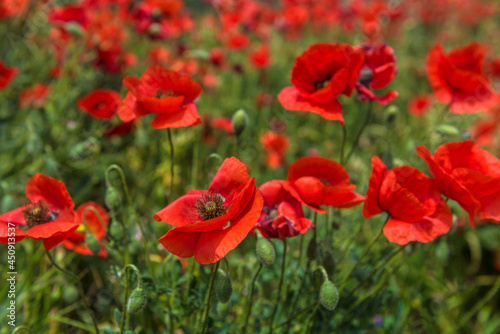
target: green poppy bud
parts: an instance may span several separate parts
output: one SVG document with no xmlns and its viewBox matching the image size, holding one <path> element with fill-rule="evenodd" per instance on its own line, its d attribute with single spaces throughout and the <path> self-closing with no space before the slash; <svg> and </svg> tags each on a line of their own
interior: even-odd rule
<svg viewBox="0 0 500 334">
<path fill-rule="evenodd" d="M 236 135 L 236 136 L 240 136 L 241 134 L 245 129 L 249 122 L 248 116 L 245 110 L 241 109 L 239 109 L 233 114 L 232 121 L 233 128 Z"/>
<path fill-rule="evenodd" d="M 88 247 L 92 252 L 95 256 L 96 255 L 100 252 L 101 249 L 101 245 L 99 241 L 95 236 L 87 231 L 85 234 L 85 242 Z"/>
<path fill-rule="evenodd" d="M 434 130 L 442 135 L 451 136 L 455 136 L 460 134 L 459 130 L 455 127 L 451 125 L 445 124 L 438 126 Z"/>
<path fill-rule="evenodd" d="M 231 281 L 224 271 L 222 269 L 218 269 L 216 280 L 216 283 L 215 290 L 218 300 L 222 303 L 227 303 L 229 300 L 232 294 L 232 286 Z"/>
<path fill-rule="evenodd" d="M 77 23 L 73 21 L 69 22 L 67 22 L 64 26 L 65 30 L 75 37 L 83 37 L 83 30 L 81 26 Z"/>
<path fill-rule="evenodd" d="M 258 236 L 256 244 L 256 254 L 260 262 L 265 265 L 271 265 L 274 263 L 275 255 L 275 250 L 271 242 L 267 239 L 259 235 Z"/>
<path fill-rule="evenodd" d="M 400 110 L 399 109 L 397 106 L 393 105 L 392 105 L 388 107 L 385 112 L 386 114 L 386 122 L 387 124 L 391 124 L 395 119 Z"/>
<path fill-rule="evenodd" d="M 146 304 L 146 296 L 144 290 L 140 287 L 136 287 L 132 292 L 129 297 L 127 305 L 127 312 L 131 313 L 135 313 L 142 309 Z"/>
<path fill-rule="evenodd" d="M 117 211 L 120 209 L 121 205 L 121 199 L 119 194 L 117 190 L 112 186 L 108 186 L 106 190 L 105 199 L 106 206 L 111 210 L 113 211 Z"/>
<path fill-rule="evenodd" d="M 335 285 L 329 280 L 325 280 L 322 285 L 321 287 L 320 294 L 320 299 L 321 305 L 325 308 L 330 311 L 333 311 L 336 307 L 338 303 L 339 299 L 339 294 L 337 289 Z"/>
<path fill-rule="evenodd" d="M 113 219 L 109 227 L 109 233 L 112 239 L 116 241 L 122 240 L 123 238 L 123 229 L 121 225 L 118 221 Z"/>
</svg>

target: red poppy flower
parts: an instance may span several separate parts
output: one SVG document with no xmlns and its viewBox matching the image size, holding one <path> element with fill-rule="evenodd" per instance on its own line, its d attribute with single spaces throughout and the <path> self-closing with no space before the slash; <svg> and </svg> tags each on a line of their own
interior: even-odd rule
<svg viewBox="0 0 500 334">
<path fill-rule="evenodd" d="M 219 139 L 214 133 L 214 129 L 219 129 L 231 136 L 234 135 L 234 130 L 231 118 L 222 117 L 218 117 L 212 118 L 208 114 L 204 114 L 204 119 L 202 125 L 202 138 L 205 143 L 210 145 L 218 143 Z"/>
<path fill-rule="evenodd" d="M 282 240 L 287 237 L 291 237 L 306 233 L 313 225 L 312 221 L 304 217 L 304 215 L 301 203 L 286 190 L 280 181 L 270 181 L 265 183 L 259 188 L 264 200 L 264 205 L 259 219 L 255 226 L 262 234 L 265 238 L 278 238 Z"/>
<path fill-rule="evenodd" d="M 92 234 L 99 242 L 101 247 L 99 253 L 97 254 L 99 257 L 106 258 L 108 254 L 102 242 L 106 235 L 106 229 L 109 224 L 108 216 L 106 210 L 98 204 L 94 202 L 87 202 L 78 207 L 75 212 L 75 222 L 79 224 L 78 229 L 70 235 L 67 239 L 63 241 L 63 246 L 68 249 L 84 255 L 94 255 L 92 251 L 85 242 L 85 233 L 87 232 Z M 97 210 L 105 226 L 103 226 L 99 218 L 94 211 L 86 209 L 90 207 Z M 84 222 L 84 211 L 85 213 L 85 225 Z"/>
<path fill-rule="evenodd" d="M 249 177 L 246 168 L 240 161 L 233 157 L 225 160 L 212 181 L 208 191 L 196 190 L 190 191 L 154 215 L 155 219 L 176 226 L 159 240 L 168 251 L 183 258 L 194 256 L 196 261 L 201 264 L 210 264 L 218 261 L 241 242 L 253 228 L 260 215 L 263 204 L 262 196 L 255 186 L 255 179 Z"/>
<path fill-rule="evenodd" d="M 376 96 L 370 89 L 381 89 L 387 86 L 392 81 L 395 76 L 397 71 L 396 62 L 396 58 L 394 54 L 394 50 L 386 44 L 380 43 L 382 44 L 370 45 L 365 45 L 361 47 L 364 54 L 364 63 L 361 69 L 356 87 L 360 95 L 360 100 L 371 100 L 376 101 L 383 105 L 386 105 L 392 102 L 399 94 L 395 91 L 391 91 L 380 97 Z"/>
<path fill-rule="evenodd" d="M 324 205 L 339 208 L 348 208 L 360 204 L 365 197 L 352 191 L 356 188 L 354 185 L 349 185 L 349 176 L 344 167 L 335 161 L 320 157 L 304 157 L 297 160 L 290 165 L 288 169 L 288 182 L 282 183 L 286 190 L 290 192 L 295 198 L 313 210 L 324 214 L 326 211 L 320 208 L 319 205 Z"/>
<path fill-rule="evenodd" d="M 158 65 L 151 65 L 140 78 L 128 76 L 123 80 L 123 84 L 129 89 L 129 92 L 124 100 L 122 105 L 118 110 L 118 115 L 123 122 L 128 122 L 146 115 L 152 113 L 156 115 L 151 124 L 152 127 L 157 129 L 168 128 L 174 128 L 198 125 L 201 121 L 194 101 L 201 95 L 202 90 L 201 86 L 188 77 L 162 67 Z"/>
<path fill-rule="evenodd" d="M 18 73 L 19 72 L 17 68 L 13 67 L 7 67 L 1 60 L 0 63 L 0 90 L 1 90 L 8 86 L 11 81 Z"/>
<path fill-rule="evenodd" d="M 306 49 L 295 61 L 292 71 L 292 80 L 293 87 L 286 87 L 278 94 L 278 99 L 284 108 L 288 110 L 305 111 L 317 113 L 328 120 L 340 120 L 343 126 L 342 106 L 337 99 L 341 94 L 350 96 L 356 84 L 359 71 L 363 63 L 363 52 L 347 44 L 315 44 Z"/>
<path fill-rule="evenodd" d="M 404 245 L 411 241 L 428 242 L 443 234 L 448 232 L 452 224 L 452 215 L 450 209 L 442 197 L 435 180 L 427 176 L 416 168 L 405 166 L 397 167 L 389 171 L 382 161 L 375 155 L 372 159 L 372 170 L 363 210 L 363 217 L 368 218 L 386 211 L 391 217 L 384 226 L 383 231 L 389 241 Z"/>
<path fill-rule="evenodd" d="M 496 57 L 489 62 L 488 71 L 489 69 L 489 74 L 494 77 L 500 77 L 500 57 Z"/>
<path fill-rule="evenodd" d="M 435 96 L 438 101 L 442 103 L 450 104 L 450 111 L 457 114 L 470 113 L 474 113 L 486 110 L 492 107 L 500 101 L 498 94 L 489 85 L 490 80 L 484 75 L 482 70 L 486 53 L 486 48 L 478 43 L 471 43 L 462 48 L 456 49 L 446 55 L 441 44 L 437 44 L 431 48 L 427 60 L 427 75 Z"/>
<path fill-rule="evenodd" d="M 79 109 L 97 119 L 111 119 L 116 113 L 119 106 L 121 102 L 121 98 L 118 92 L 113 90 L 103 89 L 98 89 L 93 91 L 87 95 L 83 97 L 78 100 L 77 105 Z"/>
<path fill-rule="evenodd" d="M 419 156 L 425 160 L 431 172 L 434 176 L 441 191 L 449 198 L 458 202 L 469 215 L 469 224 L 475 228 L 476 216 L 482 219 L 500 221 L 500 160 L 471 141 L 453 142 L 444 144 L 437 148 L 433 156 L 428 149 L 420 145 L 416 150 Z"/>
<path fill-rule="evenodd" d="M 110 137 L 114 137 L 116 136 L 121 137 L 126 135 L 133 131 L 137 126 L 138 121 L 134 120 L 129 122 L 117 124 L 112 126 L 105 131 L 104 136 L 110 138 Z"/>
<path fill-rule="evenodd" d="M 160 65 L 165 66 L 170 62 L 172 57 L 170 51 L 165 48 L 161 47 L 153 47 L 149 52 L 148 58 L 148 62 L 153 65 Z"/>
<path fill-rule="evenodd" d="M 29 179 L 26 188 L 26 195 L 30 203 L 18 208 L 4 214 L 0 215 L 0 243 L 8 243 L 8 228 L 11 224 L 15 224 L 16 243 L 25 237 L 29 237 L 35 240 L 43 240 L 44 247 L 48 250 L 52 248 L 64 240 L 76 230 L 79 225 L 75 221 L 75 217 L 73 212 L 74 204 L 62 181 L 38 173 Z"/>
<path fill-rule="evenodd" d="M 72 5 L 69 5 L 55 8 L 48 13 L 49 22 L 53 23 L 58 22 L 62 22 L 66 23 L 69 22 L 73 22 L 78 23 L 81 27 L 86 28 L 90 21 L 89 14 L 86 9 L 82 4 L 76 4 Z"/>
<path fill-rule="evenodd" d="M 432 102 L 430 96 L 426 95 L 418 95 L 413 98 L 409 101 L 408 108 L 409 112 L 414 116 L 420 117 L 425 115 L 429 109 L 431 105 Z"/>
<path fill-rule="evenodd" d="M 226 43 L 226 47 L 231 50 L 241 50 L 249 46 L 250 42 L 250 40 L 247 35 L 240 33 L 236 33 L 232 35 L 229 38 Z"/>
<path fill-rule="evenodd" d="M 272 60 L 270 54 L 268 45 L 264 44 L 262 44 L 258 49 L 250 53 L 249 58 L 251 64 L 255 67 L 259 69 L 263 69 L 268 67 L 271 64 Z"/>
<path fill-rule="evenodd" d="M 267 152 L 267 163 L 270 168 L 276 169 L 283 165 L 285 161 L 284 155 L 288 149 L 289 145 L 289 139 L 286 135 L 277 133 L 272 131 L 266 131 L 260 138 L 260 142 L 263 147 Z"/>
<path fill-rule="evenodd" d="M 19 102 L 19 107 L 24 108 L 29 106 L 36 109 L 42 107 L 51 91 L 50 86 L 44 84 L 38 83 L 32 87 L 28 88 L 21 92 Z"/>
<path fill-rule="evenodd" d="M 7 17 L 18 16 L 25 9 L 27 4 L 28 4 L 28 0 L 2 0 L 0 3 L 0 19 L 6 18 Z"/>
</svg>

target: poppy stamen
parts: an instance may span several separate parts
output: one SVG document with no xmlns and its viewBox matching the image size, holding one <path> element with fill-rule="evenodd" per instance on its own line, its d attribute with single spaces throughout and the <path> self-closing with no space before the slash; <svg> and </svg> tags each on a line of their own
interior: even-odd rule
<svg viewBox="0 0 500 334">
<path fill-rule="evenodd" d="M 226 208 L 224 207 L 224 203 L 225 199 L 221 195 L 216 193 L 206 192 L 196 201 L 196 206 L 197 212 L 204 221 L 219 217 L 226 214 Z"/>
<path fill-rule="evenodd" d="M 31 203 L 22 211 L 23 217 L 27 223 L 30 228 L 37 225 L 43 224 L 56 219 L 59 213 L 54 211 L 51 212 L 48 206 L 41 200 L 37 202 Z"/>
</svg>

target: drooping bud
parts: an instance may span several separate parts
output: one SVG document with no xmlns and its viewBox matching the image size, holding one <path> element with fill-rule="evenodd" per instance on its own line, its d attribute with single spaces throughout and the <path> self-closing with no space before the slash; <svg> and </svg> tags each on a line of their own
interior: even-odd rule
<svg viewBox="0 0 500 334">
<path fill-rule="evenodd" d="M 113 240 L 118 241 L 123 239 L 123 229 L 121 225 L 117 220 L 114 219 L 113 218 L 109 227 L 109 234 Z"/>
<path fill-rule="evenodd" d="M 398 107 L 394 105 L 391 105 L 386 109 L 385 114 L 386 112 L 385 120 L 386 124 L 391 124 L 395 119 L 400 110 L 399 109 Z"/>
<path fill-rule="evenodd" d="M 215 292 L 218 299 L 221 303 L 227 303 L 229 300 L 232 294 L 232 286 L 231 281 L 224 271 L 222 269 L 218 269 L 216 280 Z"/>
<path fill-rule="evenodd" d="M 100 252 L 101 248 L 101 245 L 99 241 L 94 235 L 88 232 L 86 232 L 85 235 L 85 242 L 88 247 L 92 252 L 95 256 L 96 255 Z"/>
<path fill-rule="evenodd" d="M 440 125 L 435 128 L 435 131 L 441 134 L 441 135 L 454 136 L 459 135 L 459 130 L 455 127 L 451 125 L 445 124 L 441 125 Z"/>
<path fill-rule="evenodd" d="M 131 313 L 135 313 L 142 309 L 146 304 L 146 296 L 144 291 L 142 287 L 136 287 L 132 292 L 129 297 L 127 305 L 127 312 Z"/>
<path fill-rule="evenodd" d="M 67 22 L 64 26 L 64 29 L 69 32 L 69 33 L 75 37 L 83 37 L 83 30 L 81 26 L 81 25 L 73 21 L 69 21 L 71 22 Z"/>
<path fill-rule="evenodd" d="M 113 211 L 117 211 L 120 209 L 121 205 L 121 199 L 119 194 L 117 190 L 112 186 L 108 186 L 106 190 L 105 199 L 106 206 L 111 210 Z"/>
<path fill-rule="evenodd" d="M 320 294 L 320 299 L 321 305 L 325 308 L 330 311 L 333 311 L 336 307 L 338 303 L 339 299 L 339 294 L 337 289 L 335 285 L 329 280 L 325 280 L 322 285 L 321 287 Z"/>
<path fill-rule="evenodd" d="M 245 110 L 241 109 L 239 109 L 233 114 L 232 121 L 233 128 L 236 135 L 236 136 L 240 136 L 247 126 L 249 122 L 248 116 Z"/>
<path fill-rule="evenodd" d="M 256 235 L 257 235 L 256 250 L 256 254 L 260 262 L 265 265 L 271 265 L 274 263 L 275 255 L 275 251 L 274 247 L 270 241 L 262 236 L 257 230 Z"/>
</svg>

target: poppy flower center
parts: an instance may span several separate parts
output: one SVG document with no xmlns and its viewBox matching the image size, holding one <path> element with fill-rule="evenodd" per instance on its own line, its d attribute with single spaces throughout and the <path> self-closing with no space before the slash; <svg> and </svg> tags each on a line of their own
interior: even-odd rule
<svg viewBox="0 0 500 334">
<path fill-rule="evenodd" d="M 330 182 L 328 180 L 321 178 L 319 178 L 320 183 L 321 182 L 326 186 L 330 186 Z"/>
<path fill-rule="evenodd" d="M 34 226 L 46 223 L 53 220 L 57 219 L 58 215 L 58 211 L 50 211 L 49 207 L 41 200 L 37 202 L 31 203 L 22 211 L 23 217 L 27 223 L 30 228 Z"/>
<path fill-rule="evenodd" d="M 363 68 L 360 72 L 358 79 L 358 80 L 363 86 L 368 87 L 370 84 L 373 78 L 373 70 L 369 68 Z"/>
<path fill-rule="evenodd" d="M 221 195 L 216 193 L 206 192 L 196 201 L 196 206 L 197 212 L 204 221 L 219 217 L 226 214 L 226 208 L 224 207 L 224 203 L 225 199 Z"/>
<path fill-rule="evenodd" d="M 327 80 L 319 81 L 315 81 L 314 83 L 316 91 L 322 89 L 328 85 L 330 81 L 328 78 Z"/>
<path fill-rule="evenodd" d="M 93 109 L 97 110 L 104 109 L 106 107 L 106 103 L 102 102 L 98 102 L 94 104 Z"/>
<path fill-rule="evenodd" d="M 172 90 L 165 90 L 158 88 L 155 92 L 153 96 L 156 98 L 161 99 L 172 96 L 176 96 L 175 95 Z"/>
</svg>

